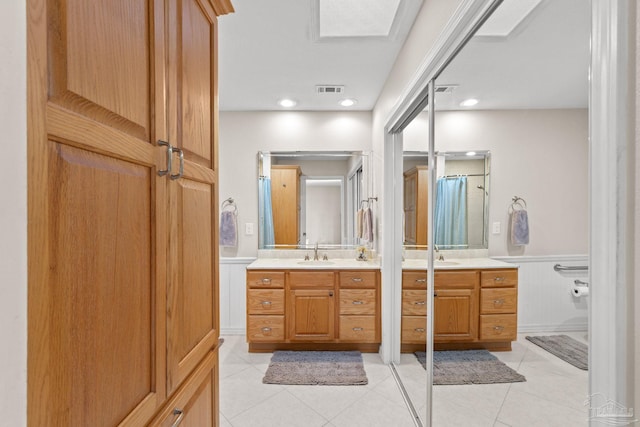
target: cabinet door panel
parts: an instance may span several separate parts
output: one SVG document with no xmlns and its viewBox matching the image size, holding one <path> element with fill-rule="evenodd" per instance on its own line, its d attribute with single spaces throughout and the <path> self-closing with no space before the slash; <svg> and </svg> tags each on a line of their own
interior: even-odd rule
<svg viewBox="0 0 640 427">
<path fill-rule="evenodd" d="M 477 338 L 478 311 L 477 297 L 475 290 L 437 290 L 437 297 L 434 297 L 434 341 L 451 340 L 473 340 Z"/>
<path fill-rule="evenodd" d="M 291 290 L 289 293 L 289 299 L 290 317 L 288 312 L 287 317 L 289 336 L 289 340 L 333 340 L 335 337 L 335 299 L 333 290 Z"/>
<path fill-rule="evenodd" d="M 174 390 L 204 356 L 215 344 L 218 338 L 217 297 L 217 270 L 216 253 L 214 245 L 213 227 L 216 223 L 214 206 L 215 190 L 213 185 L 188 179 L 184 177 L 172 183 L 171 188 L 172 208 L 170 244 L 172 265 L 169 287 L 168 317 L 169 345 L 169 391 Z"/>
<path fill-rule="evenodd" d="M 148 167 L 50 141 L 49 152 L 49 173 L 50 275 L 48 307 L 47 329 L 42 332 L 50 339 L 48 372 L 53 392 L 47 418 L 52 425 L 117 426 L 126 417 L 149 417 L 164 394 L 156 389 L 163 384 L 163 340 L 156 341 L 165 306 L 157 298 L 154 280 L 156 263 L 152 232 L 157 228 L 153 218 L 153 170 Z"/>
</svg>

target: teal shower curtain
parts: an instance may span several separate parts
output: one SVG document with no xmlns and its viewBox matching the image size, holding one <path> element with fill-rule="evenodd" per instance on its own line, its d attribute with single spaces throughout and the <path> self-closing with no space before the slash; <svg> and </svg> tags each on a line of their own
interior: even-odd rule
<svg viewBox="0 0 640 427">
<path fill-rule="evenodd" d="M 467 177 L 461 176 L 449 178 L 444 177 L 437 180 L 434 229 L 434 241 L 436 246 L 440 249 L 464 249 L 468 247 L 467 224 Z"/>
<path fill-rule="evenodd" d="M 272 207 L 271 188 L 271 180 L 267 177 L 260 177 L 259 202 L 259 248 L 273 249 L 275 242 Z"/>
</svg>

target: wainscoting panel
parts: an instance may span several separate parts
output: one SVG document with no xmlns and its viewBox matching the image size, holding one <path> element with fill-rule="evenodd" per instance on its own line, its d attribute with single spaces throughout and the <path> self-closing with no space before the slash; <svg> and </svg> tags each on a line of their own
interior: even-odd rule
<svg viewBox="0 0 640 427">
<path fill-rule="evenodd" d="M 566 256 L 510 257 L 491 257 L 499 260 L 519 265 L 518 316 L 518 332 L 535 332 L 586 331 L 588 326 L 588 296 L 578 297 L 573 296 L 571 290 L 576 278 L 588 283 L 588 271 L 566 272 L 556 272 L 553 268 L 556 263 L 565 266 L 588 266 L 588 256 L 584 255 Z"/>
<path fill-rule="evenodd" d="M 234 258 L 230 258 L 221 257 L 219 262 L 220 268 L 219 286 L 220 296 L 220 331 L 222 335 L 244 335 L 246 331 L 246 290 L 245 286 L 246 278 L 246 267 L 253 262 L 255 258 L 242 257 Z"/>
</svg>

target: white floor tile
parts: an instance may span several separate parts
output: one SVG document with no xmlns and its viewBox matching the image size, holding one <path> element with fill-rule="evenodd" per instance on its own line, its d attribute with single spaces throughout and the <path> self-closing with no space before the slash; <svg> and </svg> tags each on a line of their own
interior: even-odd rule
<svg viewBox="0 0 640 427">
<path fill-rule="evenodd" d="M 220 378 L 220 411 L 227 419 L 231 420 L 239 414 L 257 405 L 284 390 L 282 386 L 262 383 L 263 374 L 252 367 L 225 378 Z"/>
<path fill-rule="evenodd" d="M 367 394 L 337 416 L 330 420 L 332 424 L 336 427 L 413 427 L 414 423 L 409 412 L 405 406 L 398 405 L 390 401 L 378 393 L 369 393 Z"/>
<path fill-rule="evenodd" d="M 296 398 L 296 397 L 286 390 L 282 390 L 281 392 L 233 418 L 231 420 L 233 427 L 302 427 L 322 427 L 329 421 Z"/>
<path fill-rule="evenodd" d="M 546 400 L 525 392 L 511 388 L 506 398 L 497 420 L 513 427 L 568 427 L 577 426 L 584 427 L 587 423 L 587 410 L 579 411 L 575 409 Z"/>
<path fill-rule="evenodd" d="M 317 412 L 329 420 L 350 406 L 365 395 L 371 391 L 365 386 L 307 386 L 301 385 L 299 386 L 284 386 L 287 390 L 298 399 Z"/>
</svg>

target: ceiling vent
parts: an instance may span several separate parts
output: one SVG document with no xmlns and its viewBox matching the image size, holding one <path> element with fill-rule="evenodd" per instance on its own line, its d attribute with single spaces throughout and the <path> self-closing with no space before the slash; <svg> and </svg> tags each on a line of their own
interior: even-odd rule
<svg viewBox="0 0 640 427">
<path fill-rule="evenodd" d="M 344 92 L 344 86 L 342 85 L 317 85 L 316 88 L 316 93 L 319 94 L 343 94 Z"/>
<path fill-rule="evenodd" d="M 459 85 L 455 85 L 451 84 L 452 85 L 437 85 L 435 89 L 435 93 L 450 93 L 454 91 L 458 86 Z"/>
</svg>

